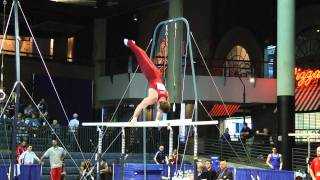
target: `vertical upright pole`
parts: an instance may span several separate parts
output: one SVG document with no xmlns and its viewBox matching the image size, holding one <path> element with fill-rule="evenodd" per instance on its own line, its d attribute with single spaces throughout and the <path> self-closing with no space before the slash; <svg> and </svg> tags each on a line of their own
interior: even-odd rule
<svg viewBox="0 0 320 180">
<path fill-rule="evenodd" d="M 167 88 L 170 93 L 170 97 L 169 98 L 171 102 L 178 103 L 181 101 L 181 83 L 182 61 L 182 51 L 181 49 L 183 30 L 182 22 L 175 22 L 173 23 L 169 23 L 169 29 L 168 33 L 169 37 L 168 41 L 168 68 L 166 78 L 167 79 L 166 84 Z M 183 16 L 183 0 L 169 0 L 169 19 L 171 19 Z"/>
<path fill-rule="evenodd" d="M 198 127 L 194 126 L 194 179 L 197 179 L 198 177 L 197 166 L 198 158 L 197 160 L 198 150 L 198 135 L 197 128 Z"/>
<path fill-rule="evenodd" d="M 169 155 L 168 170 L 168 178 L 171 180 L 172 178 L 173 171 L 172 167 L 173 153 L 173 130 L 171 126 L 167 126 L 169 127 L 167 128 L 169 131 Z"/>
<path fill-rule="evenodd" d="M 120 179 L 123 180 L 124 180 L 124 172 L 125 156 L 125 130 L 122 126 L 122 139 L 121 144 L 122 142 L 121 153 L 121 172 Z"/>
<path fill-rule="evenodd" d="M 295 117 L 295 102 L 294 104 L 295 86 L 294 70 L 295 62 L 295 0 L 277 0 L 277 61 L 277 98 L 278 108 L 281 136 L 281 152 L 283 156 L 284 164 L 283 169 L 288 170 L 292 169 L 292 149 L 294 142 L 294 137 L 288 137 L 288 133 L 292 133 L 294 131 Z"/>
<path fill-rule="evenodd" d="M 97 130 L 99 134 L 98 135 L 98 145 L 97 160 L 97 180 L 100 180 L 100 163 L 101 159 L 102 145 L 103 131 L 98 125 Z"/>
<path fill-rule="evenodd" d="M 146 149 L 146 127 L 143 127 L 143 155 L 144 171 L 144 180 L 147 180 L 147 161 L 146 152 L 147 154 Z M 146 119 L 146 110 L 144 107 L 143 112 L 143 120 L 145 123 Z"/>
<path fill-rule="evenodd" d="M 103 126 L 99 127 L 97 127 L 98 135 L 98 145 L 97 160 L 97 180 L 100 180 L 100 165 L 101 159 L 102 147 L 103 131 Z M 104 122 L 104 107 L 102 107 L 101 110 L 101 122 Z"/>
<path fill-rule="evenodd" d="M 20 97 L 20 83 L 18 83 L 16 89 L 15 108 L 15 116 L 12 121 L 12 143 L 11 141 L 12 147 L 12 158 L 10 175 L 10 179 L 13 180 L 14 178 L 14 170 L 16 158 L 15 150 L 16 148 L 16 127 L 19 110 L 20 101 L 19 103 Z M 21 81 L 20 76 L 20 50 L 19 31 L 18 12 L 18 0 L 14 0 L 14 15 L 15 23 L 14 21 L 15 33 L 15 50 L 16 70 L 16 81 L 19 82 Z"/>
</svg>

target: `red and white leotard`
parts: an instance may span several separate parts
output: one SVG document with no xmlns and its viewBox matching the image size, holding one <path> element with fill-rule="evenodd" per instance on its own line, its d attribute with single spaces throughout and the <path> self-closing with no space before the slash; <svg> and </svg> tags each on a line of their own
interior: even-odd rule
<svg viewBox="0 0 320 180">
<path fill-rule="evenodd" d="M 131 40 L 129 40 L 127 44 L 128 46 L 132 51 L 135 55 L 138 63 L 143 73 L 148 81 L 148 86 L 156 91 L 158 95 L 158 100 L 162 97 L 164 97 L 167 101 L 169 95 L 161 79 L 162 75 L 160 71 L 153 63 L 149 57 L 147 56 L 146 52 L 139 47 Z"/>
</svg>

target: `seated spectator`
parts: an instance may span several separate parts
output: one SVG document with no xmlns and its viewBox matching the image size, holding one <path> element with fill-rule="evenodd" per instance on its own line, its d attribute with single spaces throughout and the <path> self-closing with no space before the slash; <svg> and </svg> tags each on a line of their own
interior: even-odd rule
<svg viewBox="0 0 320 180">
<path fill-rule="evenodd" d="M 251 138 L 253 134 L 251 129 L 248 127 L 247 123 L 245 123 L 244 122 L 243 127 L 240 133 L 240 140 L 245 144 L 249 138 Z"/>
<path fill-rule="evenodd" d="M 23 114 L 22 113 L 18 113 L 18 115 L 17 119 L 18 117 L 17 126 L 22 126 L 26 125 L 25 120 L 23 117 Z"/>
<path fill-rule="evenodd" d="M 78 118 L 78 114 L 76 113 L 73 114 L 73 120 L 72 118 L 69 122 L 69 127 L 71 132 L 74 132 L 78 129 L 79 125 L 79 120 L 76 118 Z"/>
<path fill-rule="evenodd" d="M 51 119 L 49 115 L 48 111 L 44 111 L 46 112 L 43 112 L 43 116 L 40 117 L 40 124 L 42 124 L 44 126 L 46 123 L 51 121 Z"/>
<path fill-rule="evenodd" d="M 24 115 L 27 117 L 31 117 L 31 114 L 34 113 L 35 110 L 32 104 L 29 104 L 24 110 Z"/>
<path fill-rule="evenodd" d="M 108 165 L 107 161 L 106 161 L 102 159 L 100 162 L 100 179 L 103 180 L 112 180 L 112 173 L 111 168 L 108 167 Z"/>
<path fill-rule="evenodd" d="M 270 136 L 268 128 L 263 128 L 263 132 L 261 133 L 257 132 L 256 135 L 260 136 L 260 138 L 257 138 L 264 144 L 270 144 Z"/>
<path fill-rule="evenodd" d="M 47 103 L 43 97 L 38 104 L 37 106 L 42 113 L 46 112 L 48 110 L 48 106 Z"/>
<path fill-rule="evenodd" d="M 52 134 L 52 138 L 55 139 L 56 137 L 56 133 L 59 137 L 61 130 L 61 128 L 59 123 L 58 120 L 54 119 L 56 120 L 53 120 L 51 125 L 52 129 L 51 128 Z"/>
<path fill-rule="evenodd" d="M 32 146 L 30 145 L 28 145 L 27 148 L 26 152 L 25 150 L 19 157 L 18 162 L 21 166 L 21 164 L 26 165 L 30 165 L 34 164 L 34 160 L 38 161 L 39 163 L 41 162 L 39 158 L 37 156 L 32 150 Z"/>
<path fill-rule="evenodd" d="M 207 159 L 205 163 L 206 169 L 206 179 L 209 180 L 216 180 L 217 176 L 217 172 L 213 169 L 211 162 L 208 160 Z"/>
<path fill-rule="evenodd" d="M 222 142 L 224 142 L 229 141 L 230 143 L 231 139 L 229 132 L 229 130 L 227 127 L 224 132 L 221 136 L 221 138 L 220 138 Z"/>
<path fill-rule="evenodd" d="M 27 118 L 25 122 L 27 122 L 25 123 L 32 127 L 39 127 L 40 126 L 40 122 L 37 116 L 37 114 L 33 113 L 32 114 L 31 118 Z"/>
<path fill-rule="evenodd" d="M 16 148 L 16 155 L 17 161 L 18 161 L 21 154 L 27 150 L 27 149 L 26 147 L 27 143 L 26 141 L 22 141 Z"/>
<path fill-rule="evenodd" d="M 80 168 L 80 174 L 79 179 L 82 180 L 94 180 L 93 171 L 94 167 L 91 161 L 90 160 L 86 160 L 82 162 L 81 161 Z"/>
<path fill-rule="evenodd" d="M 159 151 L 155 154 L 154 158 L 154 162 L 157 164 L 166 164 L 168 162 L 168 158 L 164 151 L 164 146 L 162 145 L 159 146 Z"/>
</svg>

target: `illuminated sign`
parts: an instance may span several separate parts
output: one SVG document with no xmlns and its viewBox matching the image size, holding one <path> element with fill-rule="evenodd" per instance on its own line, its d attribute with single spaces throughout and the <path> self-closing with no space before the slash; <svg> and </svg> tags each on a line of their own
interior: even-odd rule
<svg viewBox="0 0 320 180">
<path fill-rule="evenodd" d="M 295 68 L 295 72 L 296 84 L 298 88 L 301 87 L 307 87 L 313 85 L 318 85 L 318 84 L 320 77 L 320 70 L 303 69 L 299 68 Z"/>
</svg>

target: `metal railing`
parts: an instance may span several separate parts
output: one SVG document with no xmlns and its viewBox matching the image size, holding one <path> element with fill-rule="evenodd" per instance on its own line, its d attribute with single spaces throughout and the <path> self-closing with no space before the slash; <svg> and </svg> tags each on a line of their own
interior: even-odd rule
<svg viewBox="0 0 320 180">
<path fill-rule="evenodd" d="M 25 140 L 32 145 L 35 151 L 43 151 L 51 146 L 51 141 L 54 137 L 56 139 L 55 135 L 52 131 L 48 126 L 33 127 L 25 126 L 17 126 L 17 142 L 22 142 L 20 141 Z M 75 135 L 83 152 L 93 152 L 96 147 L 98 139 L 98 133 L 96 127 L 80 127 L 75 131 Z M 157 151 L 160 144 L 165 145 L 163 146 L 168 147 L 168 131 L 164 128 L 160 129 L 154 128 L 147 128 L 147 153 L 153 153 Z M 143 133 L 142 128 L 126 128 L 125 131 L 127 137 L 126 140 L 126 153 L 142 153 Z M 121 152 L 121 136 L 117 137 L 121 129 L 119 128 L 108 128 L 104 137 L 103 142 L 103 152 L 110 146 L 107 152 Z M 59 138 L 69 151 L 77 152 L 79 149 L 72 133 L 68 127 L 64 126 L 54 129 Z M 6 128 L 8 137 L 9 145 L 11 144 L 11 126 L 10 124 L 11 120 L 7 120 L 6 126 L 4 126 L 4 123 L 0 123 L 0 149 L 4 150 L 8 149 L 6 142 L 6 136 L 4 127 Z M 112 143 L 112 146 L 109 145 Z"/>
<path fill-rule="evenodd" d="M 272 146 L 271 144 L 265 144 L 253 142 L 248 141 L 245 145 L 238 141 L 232 141 L 228 142 L 214 139 L 201 139 L 198 144 L 203 144 L 201 149 L 200 147 L 199 154 L 206 157 L 217 156 L 222 160 L 226 160 L 231 162 L 259 167 L 263 168 L 267 168 L 265 162 L 269 153 L 271 152 Z"/>
</svg>

